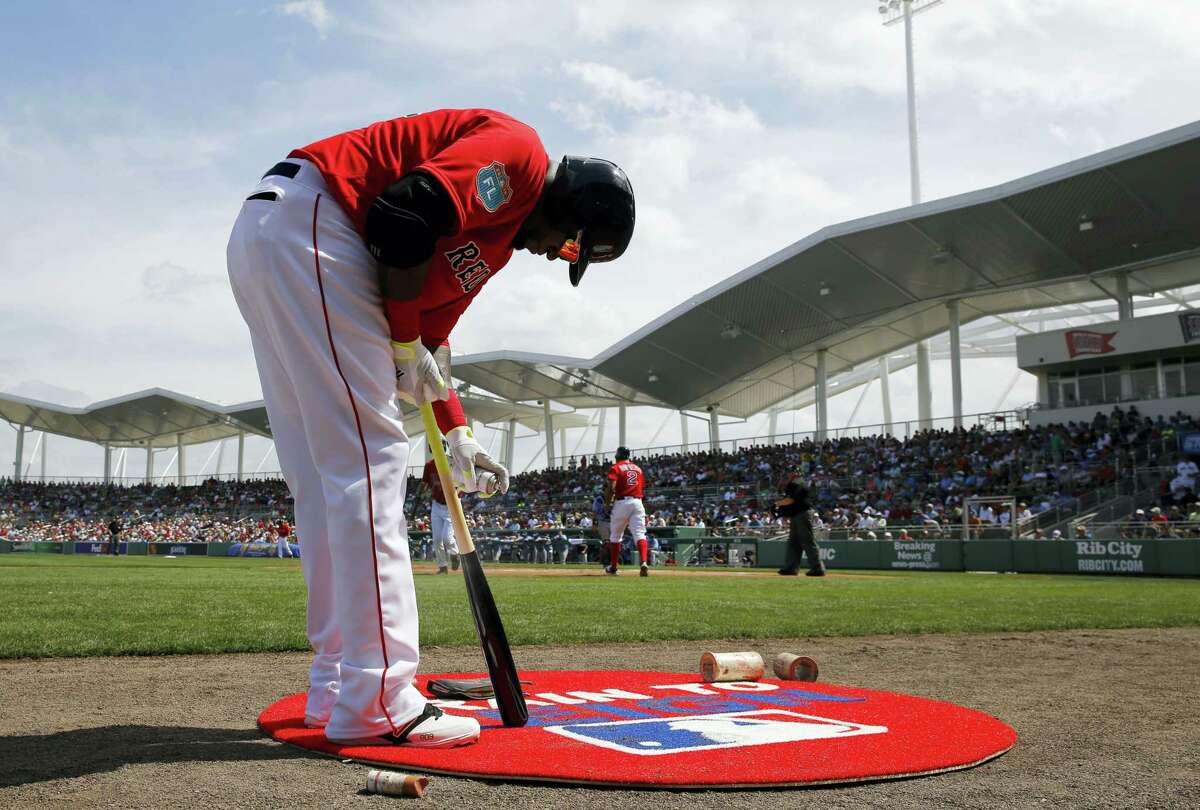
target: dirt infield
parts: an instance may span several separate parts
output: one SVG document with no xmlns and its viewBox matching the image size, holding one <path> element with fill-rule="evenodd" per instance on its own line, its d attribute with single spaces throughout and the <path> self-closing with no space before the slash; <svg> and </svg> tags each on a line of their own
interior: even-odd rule
<svg viewBox="0 0 1200 810">
<path fill-rule="evenodd" d="M 789 808 L 812 803 L 823 807 L 986 807 L 1159 808 L 1200 806 L 1200 734 L 1194 705 L 1200 690 L 1200 627 L 1183 629 L 729 642 L 663 642 L 592 647 L 527 647 L 516 650 L 517 662 L 529 668 L 695 669 L 700 649 L 756 648 L 768 655 L 785 649 L 814 656 L 821 664 L 822 680 L 944 699 L 987 711 L 1011 723 L 1022 737 L 1016 748 L 999 760 L 970 771 L 848 788 L 708 793 L 642 792 L 495 784 L 436 776 L 418 807 L 635 808 Z M 305 754 L 262 738 L 253 724 L 258 711 L 273 699 L 303 687 L 308 657 L 300 654 L 0 661 L 0 807 L 49 808 L 383 807 L 398 800 L 360 793 L 367 769 Z M 482 659 L 475 648 L 429 648 L 422 664 L 425 671 L 479 669 Z"/>
</svg>

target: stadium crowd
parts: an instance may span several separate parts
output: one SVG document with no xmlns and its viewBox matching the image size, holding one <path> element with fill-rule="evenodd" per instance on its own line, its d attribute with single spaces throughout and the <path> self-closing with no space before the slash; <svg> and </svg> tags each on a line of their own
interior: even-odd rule
<svg viewBox="0 0 1200 810">
<path fill-rule="evenodd" d="M 780 533 L 784 524 L 769 509 L 778 482 L 787 472 L 800 472 L 811 484 L 814 524 L 836 536 L 884 539 L 901 526 L 924 536 L 939 536 L 962 524 L 964 498 L 985 495 L 1011 496 L 1017 500 L 1019 522 L 1061 506 L 1069 510 L 1080 496 L 1097 491 L 1130 474 L 1136 464 L 1153 467 L 1179 463 L 1179 471 L 1162 485 L 1156 513 L 1129 516 L 1130 532 L 1191 532 L 1190 517 L 1200 518 L 1196 495 L 1196 464 L 1177 457 L 1175 433 L 1200 429 L 1198 420 L 1181 412 L 1168 419 L 1142 417 L 1134 408 L 1116 409 L 1089 422 L 1010 430 L 929 430 L 904 440 L 884 435 L 749 446 L 738 450 L 683 453 L 637 458 L 649 481 L 646 503 L 650 527 L 684 526 L 709 528 L 713 534 Z M 107 524 L 115 517 L 125 528 L 125 538 L 178 541 L 238 541 L 269 535 L 273 522 L 292 519 L 292 500 L 282 480 L 212 481 L 194 487 L 0 481 L 0 539 L 89 540 L 107 536 Z M 515 475 L 505 497 L 467 500 L 468 521 L 476 530 L 593 529 L 603 507 L 597 501 L 610 461 L 586 456 L 567 465 Z M 407 514 L 415 531 L 428 529 L 428 503 L 418 503 L 417 479 L 409 478 Z M 1011 519 L 1007 509 L 984 506 L 969 518 L 973 524 L 1003 526 Z"/>
</svg>

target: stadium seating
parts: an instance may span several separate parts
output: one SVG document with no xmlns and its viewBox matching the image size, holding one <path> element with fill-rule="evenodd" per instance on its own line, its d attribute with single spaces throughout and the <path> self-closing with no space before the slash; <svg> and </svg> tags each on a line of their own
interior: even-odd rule
<svg viewBox="0 0 1200 810">
<path fill-rule="evenodd" d="M 782 475 L 797 470 L 811 481 L 817 527 L 829 538 L 883 539 L 894 533 L 947 536 L 963 523 L 962 502 L 969 496 L 1006 495 L 1018 500 L 1019 519 L 1033 537 L 1043 530 L 1039 518 L 1078 513 L 1086 496 L 1096 500 L 1115 485 L 1154 487 L 1156 516 L 1130 508 L 1119 520 L 1130 536 L 1196 536 L 1188 520 L 1200 526 L 1200 506 L 1195 506 L 1194 477 L 1179 481 L 1176 433 L 1200 429 L 1198 419 L 1181 413 L 1169 419 L 1150 419 L 1118 408 L 1091 421 L 1031 429 L 924 431 L 905 441 L 882 436 L 752 446 L 733 452 L 699 452 L 638 458 L 651 485 L 646 498 L 650 526 L 704 527 L 713 535 L 779 534 L 784 526 L 771 512 L 771 500 Z M 292 520 L 292 500 L 282 480 L 223 481 L 214 479 L 194 487 L 0 481 L 0 538 L 16 540 L 85 541 L 106 537 L 109 520 L 120 519 L 127 539 L 184 542 L 233 542 L 268 535 L 273 520 Z M 467 499 L 468 522 L 479 532 L 523 533 L 548 528 L 591 529 L 593 500 L 602 488 L 609 460 L 586 456 L 560 467 L 515 475 L 508 495 L 487 500 Z M 428 529 L 427 507 L 416 503 L 416 479 L 409 479 L 407 512 L 415 533 Z M 1007 529 L 1008 514 L 1003 509 L 971 515 L 971 524 Z M 546 551 L 535 544 L 531 555 L 540 559 Z M 1164 470 L 1158 479 L 1147 479 L 1146 472 Z"/>
</svg>

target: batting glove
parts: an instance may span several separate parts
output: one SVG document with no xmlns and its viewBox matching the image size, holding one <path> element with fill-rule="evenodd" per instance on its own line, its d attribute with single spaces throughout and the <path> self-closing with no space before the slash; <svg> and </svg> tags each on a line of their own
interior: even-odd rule
<svg viewBox="0 0 1200 810">
<path fill-rule="evenodd" d="M 398 397 L 414 405 L 447 399 L 449 395 L 447 383 L 441 372 L 435 358 L 418 339 L 410 342 L 391 342 L 396 370 L 396 387 Z"/>
<path fill-rule="evenodd" d="M 452 465 L 462 478 L 467 492 L 475 491 L 482 497 L 489 497 L 507 492 L 509 485 L 509 474 L 506 468 L 497 462 L 479 445 L 469 426 L 460 426 L 451 430 L 446 437 L 452 460 Z"/>
</svg>

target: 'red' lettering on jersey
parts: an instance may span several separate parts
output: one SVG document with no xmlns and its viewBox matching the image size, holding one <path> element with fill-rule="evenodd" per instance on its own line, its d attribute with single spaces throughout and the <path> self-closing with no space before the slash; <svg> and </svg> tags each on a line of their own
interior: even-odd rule
<svg viewBox="0 0 1200 810">
<path fill-rule="evenodd" d="M 419 302 L 421 311 L 421 337 L 428 346 L 443 342 L 469 304 L 485 283 L 511 259 L 516 234 L 542 193 L 549 161 L 540 139 L 531 128 L 503 113 L 482 109 L 436 111 L 384 121 L 327 138 L 294 151 L 288 156 L 303 158 L 317 165 L 328 188 L 362 234 L 370 205 L 388 186 L 414 170 L 433 176 L 450 196 L 456 210 L 456 231 L 437 242 Z"/>
<path fill-rule="evenodd" d="M 632 497 L 640 499 L 644 497 L 645 476 L 641 468 L 630 460 L 623 460 L 615 463 L 610 469 L 607 475 L 608 479 L 614 482 L 614 498 L 618 499 L 626 497 Z"/>
</svg>

